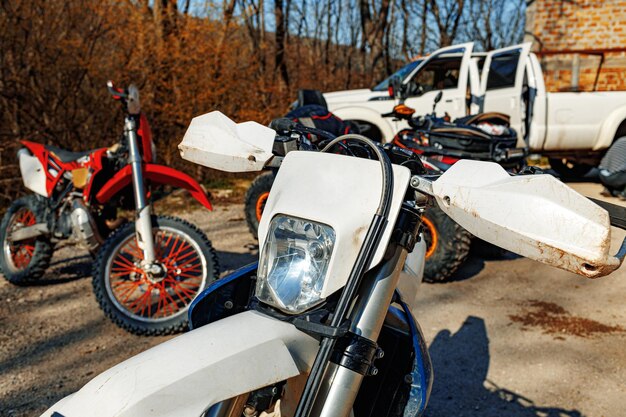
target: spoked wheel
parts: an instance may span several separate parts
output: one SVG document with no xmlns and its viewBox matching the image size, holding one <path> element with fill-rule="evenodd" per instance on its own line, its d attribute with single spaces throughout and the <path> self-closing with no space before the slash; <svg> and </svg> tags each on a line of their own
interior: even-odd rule
<svg viewBox="0 0 626 417">
<path fill-rule="evenodd" d="M 49 265 L 52 253 L 51 245 L 47 238 L 41 237 L 18 241 L 10 241 L 11 234 L 23 228 L 45 221 L 44 212 L 35 195 L 16 200 L 8 209 L 0 225 L 0 240 L 2 244 L 2 251 L 0 255 L 0 269 L 7 280 L 13 284 L 22 285 L 35 280 L 42 276 Z"/>
<path fill-rule="evenodd" d="M 134 222 L 124 225 L 110 236 L 99 253 L 95 264 L 93 285 L 96 296 L 105 314 L 119 326 L 133 333 L 143 335 L 161 335 L 183 331 L 187 326 L 187 311 L 194 298 L 219 276 L 219 272 L 216 253 L 205 235 L 198 228 L 183 220 L 171 217 L 153 217 L 153 227 L 156 257 L 159 271 L 148 273 L 142 267 L 143 254 L 137 243 Z"/>
<path fill-rule="evenodd" d="M 265 192 L 261 194 L 257 200 L 255 208 L 257 222 L 260 222 L 265 206 L 267 199 L 269 196 L 269 192 Z"/>
<path fill-rule="evenodd" d="M 244 207 L 248 227 L 255 239 L 258 239 L 258 226 L 274 180 L 274 174 L 271 172 L 267 172 L 262 174 L 255 178 L 247 192 L 245 198 L 245 209 Z"/>
<path fill-rule="evenodd" d="M 33 257 L 36 243 L 34 238 L 17 242 L 12 242 L 5 240 L 6 249 L 8 253 L 7 260 L 11 270 L 19 271 L 26 269 L 30 263 Z M 22 207 L 14 214 L 10 220 L 8 229 L 12 232 L 21 228 L 31 226 L 36 224 L 35 214 L 27 207 Z"/>
<path fill-rule="evenodd" d="M 421 231 L 427 246 L 426 253 L 426 259 L 424 271 L 424 280 L 428 282 L 445 282 L 458 268 L 465 260 L 469 252 L 471 240 L 471 234 L 455 222 L 437 207 L 430 207 L 422 218 L 423 227 Z"/>
<path fill-rule="evenodd" d="M 423 233 L 427 249 L 425 255 L 426 259 L 429 259 L 434 253 L 437 248 L 438 244 L 438 234 L 436 229 L 432 221 L 425 216 L 422 219 L 422 221 L 424 226 Z"/>
</svg>

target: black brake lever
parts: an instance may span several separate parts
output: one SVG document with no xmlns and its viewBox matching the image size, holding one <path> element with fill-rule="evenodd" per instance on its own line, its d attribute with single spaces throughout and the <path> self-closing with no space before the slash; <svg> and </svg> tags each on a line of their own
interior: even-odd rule
<svg viewBox="0 0 626 417">
<path fill-rule="evenodd" d="M 336 136 L 331 133 L 325 131 L 320 129 L 315 128 L 307 127 L 290 119 L 286 118 L 280 118 L 272 121 L 269 127 L 277 131 L 278 133 L 294 131 L 303 134 L 310 134 L 332 140 L 335 139 Z"/>
<path fill-rule="evenodd" d="M 107 83 L 107 88 L 109 92 L 113 97 L 116 100 L 124 99 L 128 98 L 128 95 L 126 91 L 114 87 L 112 80 L 108 80 Z"/>
<path fill-rule="evenodd" d="M 607 211 L 609 215 L 611 225 L 621 229 L 626 230 L 626 208 L 615 204 L 589 197 L 587 198 Z"/>
</svg>

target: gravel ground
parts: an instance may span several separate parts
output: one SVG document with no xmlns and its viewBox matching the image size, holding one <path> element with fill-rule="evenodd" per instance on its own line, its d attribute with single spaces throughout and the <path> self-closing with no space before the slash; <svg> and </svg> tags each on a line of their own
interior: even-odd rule
<svg viewBox="0 0 626 417">
<path fill-rule="evenodd" d="M 450 283 L 422 285 L 416 314 L 428 341 L 435 371 L 435 382 L 427 416 L 525 417 L 564 416 L 623 417 L 626 413 L 626 314 L 622 301 L 626 291 L 626 268 L 607 278 L 593 281 L 496 250 L 486 245 L 474 244 L 470 258 Z M 58 249 L 49 272 L 38 285 L 22 288 L 0 281 L 0 416 L 35 416 L 60 398 L 76 390 L 98 373 L 127 358 L 167 339 L 133 336 L 116 327 L 103 316 L 91 291 L 90 272 L 91 260 L 85 252 L 72 245 Z M 257 248 L 245 225 L 241 204 L 218 206 L 212 214 L 198 208 L 177 214 L 203 227 L 217 250 L 223 271 L 232 270 L 255 259 Z M 598 197 L 599 185 L 582 183 L 572 185 L 584 194 Z M 614 229 L 614 247 L 625 234 Z"/>
</svg>

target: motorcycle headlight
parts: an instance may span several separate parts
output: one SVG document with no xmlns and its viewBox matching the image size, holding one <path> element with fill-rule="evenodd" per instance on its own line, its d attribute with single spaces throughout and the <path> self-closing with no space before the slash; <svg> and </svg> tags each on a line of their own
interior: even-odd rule
<svg viewBox="0 0 626 417">
<path fill-rule="evenodd" d="M 260 300 L 285 312 L 295 314 L 300 313 L 323 301 L 321 293 L 332 254 L 335 241 L 335 233 L 332 227 L 308 220 L 294 218 L 283 215 L 278 215 L 272 219 L 264 246 L 260 258 L 256 295 Z"/>
</svg>

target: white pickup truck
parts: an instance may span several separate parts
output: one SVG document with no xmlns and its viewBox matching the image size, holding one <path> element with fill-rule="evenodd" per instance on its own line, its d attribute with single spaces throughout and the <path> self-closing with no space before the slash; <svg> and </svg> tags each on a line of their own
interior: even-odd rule
<svg viewBox="0 0 626 417">
<path fill-rule="evenodd" d="M 581 175 L 597 164 L 604 153 L 618 137 L 626 136 L 626 91 L 586 92 L 547 92 L 538 58 L 530 50 L 530 42 L 484 53 L 473 53 L 473 42 L 441 48 L 425 58 L 411 62 L 397 72 L 405 84 L 412 83 L 409 90 L 415 92 L 406 101 L 407 106 L 415 109 L 417 114 L 432 113 L 433 99 L 442 90 L 443 98 L 437 106 L 437 114 L 449 113 L 452 119 L 484 111 L 497 111 L 510 115 L 512 127 L 518 132 L 518 146 L 527 146 L 530 152 L 548 156 L 553 169 L 564 175 Z M 382 117 L 381 114 L 390 112 L 396 103 L 387 90 L 389 79 L 371 89 L 341 91 L 324 94 L 329 109 L 340 118 L 358 123 L 366 135 L 381 141 L 390 141 L 399 129 L 406 127 L 405 122 Z"/>
</svg>

